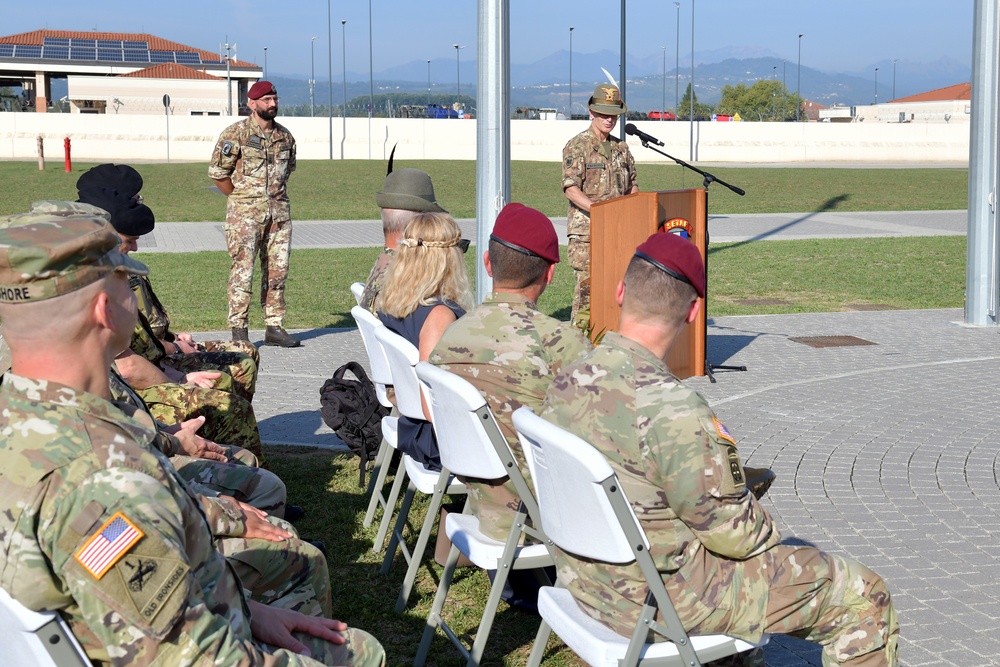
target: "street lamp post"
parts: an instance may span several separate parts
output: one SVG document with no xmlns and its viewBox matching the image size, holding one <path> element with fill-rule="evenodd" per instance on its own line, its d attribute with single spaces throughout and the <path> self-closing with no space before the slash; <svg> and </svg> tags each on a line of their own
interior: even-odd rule
<svg viewBox="0 0 1000 667">
<path fill-rule="evenodd" d="M 663 116 L 665 115 L 665 108 L 666 64 L 665 46 L 662 47 L 662 62 L 663 66 L 662 75 L 662 97 L 661 104 L 660 121 L 664 120 Z"/>
<path fill-rule="evenodd" d="M 459 58 L 460 50 L 465 48 L 465 46 L 461 46 L 456 43 L 452 45 L 456 50 L 456 72 L 457 94 L 457 104 L 461 104 L 460 99 L 460 60 Z M 458 117 L 456 113 L 456 118 Z"/>
<path fill-rule="evenodd" d="M 782 121 L 785 122 L 785 103 L 787 95 L 786 78 L 786 67 L 787 61 L 783 58 L 783 66 L 782 93 Z"/>
<path fill-rule="evenodd" d="M 694 113 L 695 81 L 694 77 L 695 71 L 695 40 L 695 20 L 694 0 L 691 0 L 691 7 L 692 16 L 691 21 L 692 30 L 691 45 L 691 72 L 689 110 L 689 125 L 690 129 L 689 148 L 689 161 L 694 161 L 694 155 L 693 151 L 694 141 Z"/>
<path fill-rule="evenodd" d="M 267 61 L 267 55 L 268 47 L 265 46 L 263 50 L 264 52 L 264 79 L 266 80 L 268 77 L 267 70 L 268 72 Z"/>
<path fill-rule="evenodd" d="M 896 67 L 897 59 L 892 59 L 893 69 L 893 74 L 892 95 L 892 101 L 896 101 Z"/>
<path fill-rule="evenodd" d="M 676 7 L 676 27 L 675 50 L 675 105 L 674 107 L 675 121 L 679 113 L 679 31 L 680 9 L 680 2 L 675 1 L 674 3 Z"/>
<path fill-rule="evenodd" d="M 342 42 L 343 54 L 342 58 L 343 64 L 343 70 L 342 74 L 343 84 L 342 123 L 343 128 L 342 132 L 341 153 L 341 160 L 345 159 L 346 125 L 347 86 L 346 83 L 346 20 L 342 20 Z"/>
<path fill-rule="evenodd" d="M 776 113 L 776 95 L 777 91 L 775 87 L 772 87 L 772 120 Z M 772 68 L 772 75 L 771 80 L 776 82 L 776 64 Z"/>
<path fill-rule="evenodd" d="M 878 101 L 878 73 L 879 69 L 877 66 L 874 70 L 874 80 L 875 86 L 874 99 L 874 103 L 877 107 Z"/>
<path fill-rule="evenodd" d="M 427 61 L 427 106 L 429 111 L 431 95 L 431 69 L 430 67 L 431 61 L 429 58 Z M 426 118 L 427 111 L 425 111 L 425 116 Z"/>
<path fill-rule="evenodd" d="M 329 159 L 333 160 L 333 126 L 332 122 L 333 114 L 332 72 L 332 4 L 332 0 L 328 0 L 328 85 L 329 103 L 328 108 L 329 130 Z"/>
<path fill-rule="evenodd" d="M 796 117 L 796 121 L 800 121 L 801 99 L 800 94 L 801 72 L 801 47 L 803 34 L 798 34 L 798 55 L 797 78 L 797 83 L 796 94 L 797 100 Z"/>
<path fill-rule="evenodd" d="M 567 118 L 572 120 L 572 74 L 573 36 L 574 26 L 569 26 L 569 86 L 568 107 Z"/>
<path fill-rule="evenodd" d="M 371 146 L 372 142 L 371 129 L 371 120 L 374 112 L 373 101 L 373 50 L 372 27 L 372 2 L 369 0 L 369 59 L 370 81 L 370 93 L 368 109 L 368 158 L 371 159 Z"/>
<path fill-rule="evenodd" d="M 311 77 L 309 83 L 311 117 L 315 116 L 314 96 L 315 90 L 315 64 L 314 49 L 316 37 L 311 37 Z"/>
</svg>

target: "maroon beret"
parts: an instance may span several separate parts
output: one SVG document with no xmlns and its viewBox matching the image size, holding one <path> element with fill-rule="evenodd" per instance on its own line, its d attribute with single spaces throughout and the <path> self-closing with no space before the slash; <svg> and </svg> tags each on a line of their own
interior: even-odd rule
<svg viewBox="0 0 1000 667">
<path fill-rule="evenodd" d="M 699 297 L 705 297 L 706 277 L 704 263 L 698 248 L 693 242 L 678 235 L 667 232 L 656 232 L 636 249 L 635 255 L 647 261 L 676 279 L 691 285 Z"/>
<path fill-rule="evenodd" d="M 560 262 L 559 255 L 558 238 L 551 220 L 539 211 L 519 203 L 510 203 L 503 208 L 496 219 L 490 238 L 517 251 L 542 258 L 554 264 Z"/>
<path fill-rule="evenodd" d="M 255 83 L 248 91 L 248 99 L 252 100 L 256 100 L 268 94 L 277 94 L 275 88 L 271 82 L 264 80 L 262 80 Z"/>
</svg>

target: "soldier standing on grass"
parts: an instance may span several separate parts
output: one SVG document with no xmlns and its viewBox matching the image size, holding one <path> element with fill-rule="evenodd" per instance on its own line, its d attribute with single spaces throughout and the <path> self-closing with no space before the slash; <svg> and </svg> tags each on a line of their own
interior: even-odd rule
<svg viewBox="0 0 1000 667">
<path fill-rule="evenodd" d="M 264 344 L 296 348 L 301 342 L 287 333 L 282 326 L 286 310 L 284 292 L 288 272 L 292 226 L 286 187 L 288 178 L 296 167 L 296 148 L 294 139 L 288 129 L 274 121 L 278 111 L 278 97 L 272 82 L 258 81 L 248 91 L 248 105 L 253 113 L 249 118 L 229 126 L 221 133 L 211 159 L 209 175 L 228 198 L 225 231 L 228 251 L 232 260 L 228 293 L 228 320 L 234 340 L 248 341 L 248 314 L 251 297 L 255 257 L 259 254 L 261 262 L 261 301 L 266 329 Z"/>
<path fill-rule="evenodd" d="M 637 179 L 634 160 L 625 142 L 610 136 L 620 116 L 628 111 L 619 89 L 610 83 L 597 86 L 589 102 L 591 124 L 588 129 L 571 139 L 563 149 L 563 167 L 562 188 L 569 202 L 567 225 L 569 262 L 575 273 L 576 282 L 570 322 L 582 330 L 589 329 L 590 313 L 590 205 L 638 192 Z"/>
</svg>

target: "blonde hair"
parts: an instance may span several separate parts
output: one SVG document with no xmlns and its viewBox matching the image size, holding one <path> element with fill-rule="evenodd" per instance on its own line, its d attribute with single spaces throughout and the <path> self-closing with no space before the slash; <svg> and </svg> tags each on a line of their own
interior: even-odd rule
<svg viewBox="0 0 1000 667">
<path fill-rule="evenodd" d="M 427 212 L 419 214 L 406 226 L 377 301 L 377 308 L 388 315 L 402 319 L 412 313 L 421 305 L 429 305 L 440 299 L 454 302 L 467 311 L 472 307 L 471 291 L 462 252 L 458 245 L 461 235 L 458 225 L 450 215 L 444 213 Z"/>
</svg>

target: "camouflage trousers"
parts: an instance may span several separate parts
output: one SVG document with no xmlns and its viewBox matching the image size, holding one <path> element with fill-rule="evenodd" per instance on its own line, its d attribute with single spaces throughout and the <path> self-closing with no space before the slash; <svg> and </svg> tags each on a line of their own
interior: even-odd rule
<svg viewBox="0 0 1000 667">
<path fill-rule="evenodd" d="M 282 326 L 285 314 L 285 284 L 288 272 L 292 231 L 291 220 L 273 221 L 269 215 L 263 222 L 230 214 L 225 224 L 225 232 L 228 252 L 231 258 L 230 278 L 228 288 L 228 324 L 230 328 L 247 328 L 252 289 L 255 258 L 259 255 L 261 264 L 261 301 L 265 326 Z"/>
<path fill-rule="evenodd" d="M 589 237 L 573 235 L 568 238 L 567 256 L 571 267 L 574 271 L 576 281 L 571 313 L 570 322 L 574 327 L 586 332 L 590 327 L 590 292 L 591 288 L 590 271 L 590 241 Z"/>
<path fill-rule="evenodd" d="M 259 371 L 260 365 L 260 357 L 258 348 L 252 342 L 246 341 L 230 341 L 221 340 L 217 341 L 207 341 L 199 343 L 207 352 L 238 352 L 250 356 Z"/>
<path fill-rule="evenodd" d="M 313 659 L 320 664 L 335 667 L 385 667 L 385 651 L 377 639 L 370 634 L 362 630 L 354 628 L 349 628 L 341 634 L 345 639 L 345 644 L 336 645 L 324 640 L 302 633 L 296 632 L 292 635 L 299 641 L 308 647 Z"/>
<path fill-rule="evenodd" d="M 251 594 L 252 599 L 263 604 L 294 610 L 308 615 L 330 617 L 332 610 L 329 570 L 325 557 L 315 546 L 298 538 L 295 530 L 289 523 L 275 517 L 268 517 L 269 522 L 291 533 L 294 537 L 278 542 L 258 538 L 224 537 L 216 539 L 217 547 L 235 569 L 243 585 Z"/>
<path fill-rule="evenodd" d="M 823 666 L 880 667 L 897 665 L 898 622 L 888 589 L 879 575 L 859 563 L 809 547 L 779 545 L 750 560 L 767 559 L 750 566 L 755 574 L 766 576 L 769 586 L 766 614 L 759 627 L 763 633 L 791 635 L 823 645 L 822 660 Z M 704 620 L 688 630 L 694 634 L 728 633 L 732 610 L 718 608 Z M 733 563 L 739 569 L 743 563 Z"/>
<path fill-rule="evenodd" d="M 238 395 L 248 401 L 252 401 L 255 392 L 257 375 L 257 365 L 251 357 L 240 352 L 210 352 L 206 351 L 187 354 L 172 354 L 163 358 L 161 362 L 182 373 L 187 373 L 201 371 L 220 371 L 229 375 L 233 382 L 233 390 Z"/>
<path fill-rule="evenodd" d="M 198 434 L 217 443 L 237 446 L 250 451 L 256 456 L 261 466 L 266 466 L 256 420 L 252 405 L 236 394 L 224 391 L 174 383 L 166 383 L 135 391 L 143 400 L 154 419 L 169 425 L 175 424 L 201 416 L 207 417 L 205 422 Z"/>
<path fill-rule="evenodd" d="M 279 518 L 283 518 L 286 501 L 286 488 L 280 477 L 269 471 L 256 466 L 256 457 L 246 450 L 239 450 L 249 455 L 253 463 L 245 463 L 233 455 L 227 463 L 179 455 L 171 457 L 171 462 L 182 478 L 189 482 L 194 482 L 202 486 L 250 505 Z"/>
</svg>

